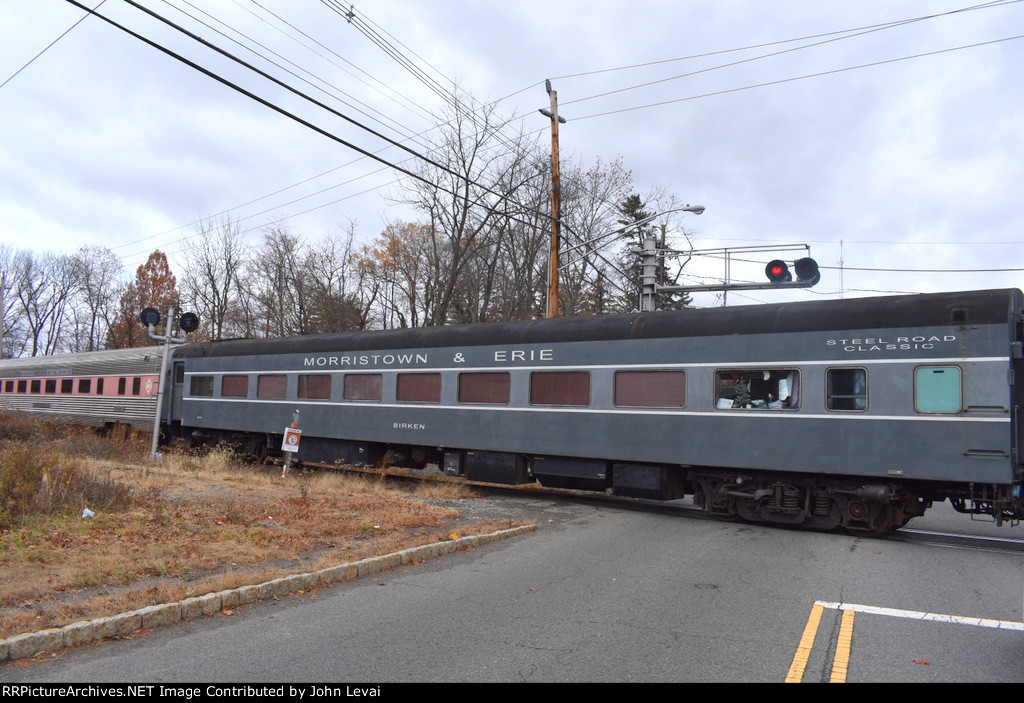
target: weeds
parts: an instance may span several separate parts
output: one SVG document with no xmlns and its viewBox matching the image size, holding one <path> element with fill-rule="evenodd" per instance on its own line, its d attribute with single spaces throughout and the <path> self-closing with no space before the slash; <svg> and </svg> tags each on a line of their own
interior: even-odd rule
<svg viewBox="0 0 1024 703">
<path fill-rule="evenodd" d="M 30 517 L 80 511 L 87 507 L 108 511 L 120 510 L 131 504 L 132 496 L 130 487 L 107 476 L 97 476 L 83 466 L 81 461 L 60 451 L 40 450 L 36 445 L 18 441 L 8 441 L 0 445 L 0 528 L 11 528 L 21 524 Z"/>
<path fill-rule="evenodd" d="M 0 417 L 0 637 L 44 628 L 278 577 L 287 564 L 309 571 L 447 538 L 459 511 L 423 498 L 460 499 L 475 495 L 458 484 L 438 483 L 429 488 L 403 489 L 381 476 L 327 471 L 299 471 L 282 479 L 279 467 L 238 464 L 228 451 L 165 453 L 161 463 L 147 463 L 129 449 L 101 447 L 93 434 L 51 425 L 8 424 Z M 459 525 L 459 534 L 497 530 L 498 524 Z M 81 518 L 84 504 L 97 514 L 90 519 Z M 66 450 L 81 440 L 82 455 Z"/>
</svg>

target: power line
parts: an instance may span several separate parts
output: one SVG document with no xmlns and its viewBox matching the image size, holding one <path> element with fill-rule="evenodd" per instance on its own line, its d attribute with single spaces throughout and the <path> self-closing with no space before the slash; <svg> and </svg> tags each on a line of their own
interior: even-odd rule
<svg viewBox="0 0 1024 703">
<path fill-rule="evenodd" d="M 86 8 L 87 12 L 77 21 L 40 51 L 10 76 L 0 84 L 0 89 L 4 86 L 43 54 L 87 18 L 91 12 Z M 97 9 L 107 1 L 101 0 L 93 9 L 93 11 Z"/>
<path fill-rule="evenodd" d="M 179 0 L 214 21 L 230 29 L 256 46 L 275 56 L 345 97 L 366 108 L 380 117 L 375 116 L 325 89 L 261 53 L 231 37 L 190 13 L 174 5 L 168 0 L 162 0 L 169 6 L 241 48 L 257 56 L 313 88 L 336 100 L 347 107 L 374 121 L 399 133 L 406 128 L 399 123 L 327 81 L 317 76 L 249 36 L 219 20 L 187 0 Z M 396 126 L 385 124 L 384 120 L 388 120 Z M 402 134 L 408 139 L 414 139 L 409 134 Z"/>
<path fill-rule="evenodd" d="M 993 1 L 946 12 L 841 30 L 837 30 L 794 38 L 708 52 L 675 58 L 658 60 L 642 63 L 563 75 L 551 78 L 551 80 L 560 80 L 658 65 L 745 51 L 812 39 L 833 36 L 840 34 L 858 36 L 868 30 L 884 29 L 939 17 L 1016 3 L 1023 0 L 993 0 Z M 768 54 L 764 56 L 771 56 L 776 54 Z"/>
<path fill-rule="evenodd" d="M 872 67 L 918 58 L 1010 41 L 1024 38 L 1024 34 L 981 42 L 878 61 L 842 68 L 808 74 L 756 84 L 697 95 L 593 114 L 574 118 L 580 120 L 611 115 L 715 96 L 775 85 L 865 68 Z"/>
<path fill-rule="evenodd" d="M 360 157 L 348 163 L 317 175 L 306 179 L 296 184 L 291 185 L 273 192 L 246 202 L 246 203 L 229 208 L 213 215 L 210 217 L 216 217 L 227 213 L 233 210 L 238 209 L 267 198 L 278 194 L 297 186 L 315 179 L 344 167 L 355 163 L 364 157 Z M 337 187 L 344 184 L 353 182 L 353 181 L 373 174 L 374 173 L 379 173 L 381 169 L 380 170 L 363 175 L 350 180 L 340 184 L 336 184 L 320 190 L 314 193 L 309 194 L 293 200 L 283 204 L 285 205 L 289 205 L 315 196 Z M 201 220 L 197 220 L 192 222 L 164 232 L 156 234 L 141 238 L 137 240 L 120 245 L 114 248 L 121 248 L 132 245 L 131 244 L 140 242 L 172 232 L 180 230 L 191 225 L 194 225 Z M 297 214 L 304 214 L 320 208 L 335 204 L 350 197 L 355 197 L 355 195 L 359 195 L 363 193 L 359 193 L 336 200 L 331 201 L 331 202 L 308 209 L 299 213 L 293 213 L 289 216 L 294 216 Z M 269 210 L 265 210 L 259 213 L 241 218 L 241 220 L 250 219 L 253 217 L 269 212 L 277 207 L 282 207 L 279 205 L 274 208 L 270 208 Z M 441 125 L 435 125 L 435 126 L 416 135 L 418 137 L 422 136 L 426 134 L 434 129 L 436 129 Z M 392 181 L 388 183 L 377 187 L 384 187 L 388 185 L 393 185 L 400 181 Z M 387 146 L 375 153 L 380 153 L 391 147 Z M 177 241 L 179 242 L 187 240 L 187 237 Z M 284 19 L 278 18 L 279 19 L 287 24 L 288 24 Z M 537 133 L 543 130 L 539 129 L 534 132 Z M 406 159 L 408 160 L 398 163 L 406 163 L 410 160 Z M 436 149 L 432 152 L 427 153 L 435 153 L 438 151 Z M 197 19 L 191 15 L 188 15 L 194 19 Z M 223 36 L 223 33 L 219 32 L 218 33 Z M 390 166 L 386 166 L 385 168 L 390 168 Z M 294 26 L 289 24 L 289 26 L 294 27 Z M 301 31 L 296 28 L 296 31 Z M 189 13 L 183 13 L 187 15 Z M 225 24 L 222 21 L 221 24 Z M 369 191 L 363 191 L 364 193 Z M 212 31 L 217 31 L 216 29 Z M 524 153 L 520 151 L 519 153 Z M 477 183 L 473 185 L 478 185 Z M 250 229 L 246 231 L 251 231 Z M 277 17 L 276 15 L 273 16 Z"/>
<path fill-rule="evenodd" d="M 421 175 L 390 162 L 329 132 L 269 101 L 264 99 L 206 68 L 98 13 L 92 13 L 106 22 L 232 89 L 320 134 L 427 185 L 455 197 L 469 201 L 468 197 L 433 182 Z M 124 1 L 198 42 L 298 96 L 430 164 L 443 171 L 500 199 L 511 203 L 525 211 L 534 213 L 547 220 L 550 216 L 516 202 L 473 180 L 468 177 L 430 159 L 312 98 L 226 51 L 218 47 L 132 0 Z M 509 219 L 533 227 L 537 225 L 506 214 Z M 71 4 L 89 10 L 75 0 L 66 0 Z M 488 208 L 492 214 L 494 209 Z"/>
</svg>

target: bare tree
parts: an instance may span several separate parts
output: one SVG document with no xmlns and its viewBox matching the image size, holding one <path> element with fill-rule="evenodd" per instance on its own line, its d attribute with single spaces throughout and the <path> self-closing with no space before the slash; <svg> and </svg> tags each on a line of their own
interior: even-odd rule
<svg viewBox="0 0 1024 703">
<path fill-rule="evenodd" d="M 16 260 L 16 254 L 13 249 L 5 245 L 0 245 L 0 358 L 9 358 L 20 356 L 24 349 L 26 340 L 22 324 L 22 317 L 18 305 L 19 301 L 16 294 L 15 285 L 17 274 L 15 270 Z"/>
<path fill-rule="evenodd" d="M 510 122 L 501 120 L 492 105 L 481 105 L 470 97 L 464 97 L 460 106 L 449 113 L 449 118 L 430 150 L 432 158 L 444 168 L 426 165 L 418 171 L 423 180 L 406 179 L 403 183 L 399 201 L 412 206 L 421 213 L 421 223 L 437 235 L 430 240 L 431 249 L 427 260 L 428 274 L 437 284 L 437 294 L 424 311 L 423 325 L 443 324 L 457 317 L 480 318 L 480 301 L 464 301 L 459 305 L 464 311 L 456 315 L 456 300 L 460 280 L 473 257 L 480 253 L 479 247 L 495 243 L 485 239 L 501 216 L 509 216 L 508 207 L 516 202 L 517 189 L 536 172 L 532 167 L 534 144 L 521 132 L 510 138 L 500 133 Z"/>
<path fill-rule="evenodd" d="M 197 225 L 197 240 L 188 252 L 182 279 L 183 296 L 194 306 L 204 328 L 208 330 L 211 339 L 221 339 L 227 336 L 236 336 L 239 331 L 233 323 L 233 309 L 239 293 L 240 279 L 245 263 L 245 243 L 236 222 L 226 218 L 216 222 L 204 220 Z"/>
<path fill-rule="evenodd" d="M 70 313 L 74 324 L 73 333 L 65 346 L 71 351 L 94 351 L 103 348 L 116 309 L 118 287 L 124 274 L 121 260 L 107 247 L 87 246 L 79 249 L 71 259 L 76 271 L 76 303 Z"/>
<path fill-rule="evenodd" d="M 292 234 L 278 223 L 265 228 L 263 244 L 250 261 L 246 273 L 248 284 L 247 289 L 254 299 L 260 330 L 263 336 L 285 336 L 304 333 L 304 324 L 308 318 L 308 287 L 302 269 L 306 248 L 299 236 Z"/>
<path fill-rule="evenodd" d="M 632 174 L 624 169 L 620 158 L 607 164 L 598 159 L 589 170 L 576 160 L 563 166 L 562 208 L 563 230 L 567 234 L 561 281 L 561 307 L 563 315 L 602 314 L 613 310 L 610 294 L 621 286 L 620 267 L 614 262 L 618 254 L 612 250 L 618 228 L 619 206 L 632 190 Z"/>
<path fill-rule="evenodd" d="M 63 327 L 66 319 L 65 313 L 76 286 L 76 272 L 70 256 L 48 253 L 37 256 L 29 251 L 20 251 L 14 257 L 14 292 L 23 318 L 30 355 L 51 354 L 61 348 Z"/>
<path fill-rule="evenodd" d="M 358 298 L 351 289 L 352 281 L 358 278 L 358 272 L 353 271 L 353 250 L 356 233 L 356 223 L 350 220 L 345 225 L 341 234 L 327 234 L 307 251 L 304 262 L 304 281 L 309 290 L 309 311 L 306 327 L 307 333 L 319 333 L 336 332 L 365 328 Z"/>
</svg>

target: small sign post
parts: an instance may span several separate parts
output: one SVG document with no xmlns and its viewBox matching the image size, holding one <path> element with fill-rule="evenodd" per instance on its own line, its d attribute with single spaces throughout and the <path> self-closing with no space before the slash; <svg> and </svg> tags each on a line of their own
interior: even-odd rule
<svg viewBox="0 0 1024 703">
<path fill-rule="evenodd" d="M 285 427 L 281 449 L 285 457 L 285 461 L 282 472 L 282 477 L 286 476 L 288 470 L 294 453 L 298 452 L 301 435 L 301 431 L 297 427 L 299 411 L 295 410 L 290 427 Z"/>
</svg>

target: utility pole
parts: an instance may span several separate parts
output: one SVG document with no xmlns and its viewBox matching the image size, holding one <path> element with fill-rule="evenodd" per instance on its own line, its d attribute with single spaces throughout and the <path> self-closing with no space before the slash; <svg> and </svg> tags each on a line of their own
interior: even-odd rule
<svg viewBox="0 0 1024 703">
<path fill-rule="evenodd" d="M 550 80 L 546 80 L 545 86 L 550 99 L 550 110 L 538 110 L 544 115 L 551 119 L 552 158 L 552 230 L 549 251 L 547 318 L 554 318 L 559 316 L 558 304 L 559 300 L 559 253 L 560 231 L 560 180 L 559 165 L 558 124 L 567 121 L 558 115 L 557 106 L 557 92 L 552 89 Z"/>
</svg>

